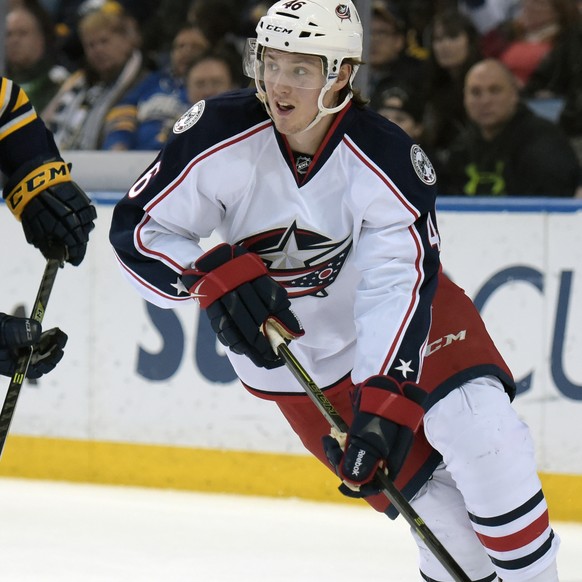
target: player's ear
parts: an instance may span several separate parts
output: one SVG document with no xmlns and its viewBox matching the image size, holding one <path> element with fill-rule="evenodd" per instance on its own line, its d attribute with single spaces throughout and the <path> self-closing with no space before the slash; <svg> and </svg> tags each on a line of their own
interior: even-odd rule
<svg viewBox="0 0 582 582">
<path fill-rule="evenodd" d="M 343 63 L 340 68 L 334 87 L 335 90 L 339 91 L 345 87 L 348 83 L 352 72 L 352 64 Z"/>
</svg>

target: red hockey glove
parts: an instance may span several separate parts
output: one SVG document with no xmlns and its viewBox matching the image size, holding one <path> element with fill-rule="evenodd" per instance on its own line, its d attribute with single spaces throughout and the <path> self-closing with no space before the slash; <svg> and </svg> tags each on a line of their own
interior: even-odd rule
<svg viewBox="0 0 582 582">
<path fill-rule="evenodd" d="M 415 383 L 407 382 L 400 384 L 390 377 L 384 376 L 373 376 L 357 387 L 355 399 L 355 415 L 347 435 L 346 445 L 344 450 L 335 438 L 328 436 L 324 437 L 323 444 L 328 460 L 347 486 L 340 487 L 340 491 L 349 496 L 362 497 L 378 493 L 379 488 L 374 482 L 374 477 L 379 467 L 386 468 L 391 478 L 395 479 L 411 448 L 414 436 L 422 421 L 425 410 L 423 406 L 428 394 Z"/>
<path fill-rule="evenodd" d="M 250 252 L 243 247 L 221 244 L 206 253 L 196 261 L 194 268 L 185 270 L 182 276 L 182 281 L 192 296 L 206 312 L 219 341 L 235 353 L 247 355 L 258 367 L 273 368 L 282 366 L 284 362 L 272 349 L 268 340 L 262 332 L 267 319 L 272 320 L 287 340 L 302 336 L 304 332 L 300 323 L 290 308 L 290 302 L 285 289 L 268 275 L 268 270 L 258 255 Z"/>
</svg>

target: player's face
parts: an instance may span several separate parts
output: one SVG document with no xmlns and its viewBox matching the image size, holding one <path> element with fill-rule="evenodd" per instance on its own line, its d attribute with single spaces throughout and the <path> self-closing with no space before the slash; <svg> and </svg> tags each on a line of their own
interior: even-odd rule
<svg viewBox="0 0 582 582">
<path fill-rule="evenodd" d="M 279 132 L 288 135 L 297 133 L 305 129 L 318 113 L 318 100 L 321 90 L 325 84 L 325 78 L 322 67 L 322 60 L 316 56 L 293 53 L 288 53 L 271 49 L 266 49 L 263 59 L 263 80 L 272 117 Z"/>
</svg>

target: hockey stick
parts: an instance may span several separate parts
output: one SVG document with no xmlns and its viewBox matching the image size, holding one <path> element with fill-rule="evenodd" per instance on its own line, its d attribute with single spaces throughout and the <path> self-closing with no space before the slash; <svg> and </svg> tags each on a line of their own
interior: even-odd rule
<svg viewBox="0 0 582 582">
<path fill-rule="evenodd" d="M 0 413 L 0 458 L 2 454 L 21 388 L 25 378 L 33 353 L 34 347 L 32 346 L 18 358 L 16 368 L 13 374 L 7 391 L 2 409 Z M 30 319 L 36 320 L 38 323 L 42 323 L 46 307 L 58 270 L 61 265 L 61 261 L 53 259 L 48 259 L 46 265 L 33 307 Z"/>
<path fill-rule="evenodd" d="M 472 582 L 466 574 L 400 492 L 389 477 L 383 471 L 378 470 L 375 477 L 382 487 L 382 492 L 410 525 L 445 569 L 453 578 L 455 582 Z M 349 428 L 347 424 L 335 409 L 333 405 L 295 357 L 276 327 L 268 320 L 266 327 L 266 334 L 274 351 L 280 355 L 288 368 L 302 386 L 315 405 L 328 421 L 333 429 L 342 433 L 347 433 Z"/>
</svg>

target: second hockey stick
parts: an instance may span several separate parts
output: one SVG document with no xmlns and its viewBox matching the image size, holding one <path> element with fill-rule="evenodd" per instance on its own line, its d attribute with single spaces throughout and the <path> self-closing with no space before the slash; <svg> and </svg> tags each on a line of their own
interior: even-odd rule
<svg viewBox="0 0 582 582">
<path fill-rule="evenodd" d="M 27 351 L 22 354 L 18 359 L 15 371 L 11 379 L 0 415 L 0 457 L 2 454 L 21 388 L 25 378 L 32 356 L 34 347 L 30 347 Z M 53 259 L 48 259 L 46 265 L 33 307 L 30 319 L 36 320 L 38 323 L 42 323 L 47 303 L 51 293 L 58 269 L 61 265 L 61 261 Z"/>
<path fill-rule="evenodd" d="M 375 477 L 382 487 L 382 492 L 410 525 L 445 569 L 453 578 L 454 582 L 471 582 L 471 580 L 413 508 L 387 475 L 379 469 Z M 328 421 L 333 429 L 342 433 L 347 433 L 349 429 L 347 424 L 336 410 L 333 405 L 295 357 L 274 325 L 268 321 L 266 326 L 266 333 L 274 351 L 282 357 L 287 367 L 301 385 L 315 405 Z"/>
</svg>

